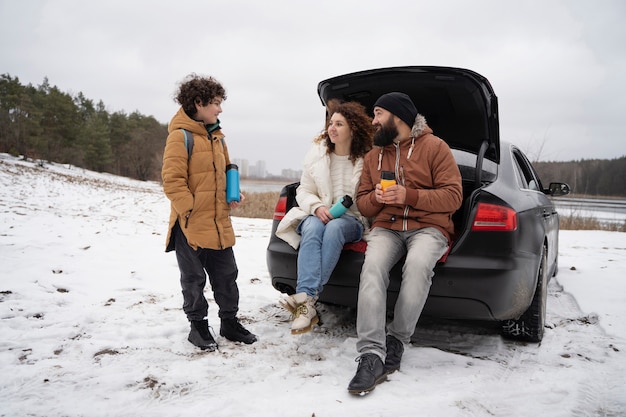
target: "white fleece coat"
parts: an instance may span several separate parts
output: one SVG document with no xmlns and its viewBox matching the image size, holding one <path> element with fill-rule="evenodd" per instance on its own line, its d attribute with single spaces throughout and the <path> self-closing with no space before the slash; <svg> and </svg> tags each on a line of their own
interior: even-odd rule
<svg viewBox="0 0 626 417">
<path fill-rule="evenodd" d="M 298 249 L 301 237 L 295 230 L 302 220 L 309 215 L 313 215 L 316 209 L 321 206 L 332 207 L 334 192 L 330 174 L 330 156 L 327 152 L 327 145 L 323 142 L 314 142 L 306 156 L 303 165 L 303 171 L 299 186 L 296 191 L 296 200 L 299 206 L 291 208 L 277 227 L 276 236 L 290 244 L 294 249 Z M 363 158 L 359 158 L 354 162 L 351 183 L 351 190 L 347 193 L 355 200 L 363 166 Z M 366 232 L 368 228 L 368 221 L 359 212 L 357 207 L 354 203 L 349 210 L 351 214 L 358 218 L 364 226 Z"/>
</svg>

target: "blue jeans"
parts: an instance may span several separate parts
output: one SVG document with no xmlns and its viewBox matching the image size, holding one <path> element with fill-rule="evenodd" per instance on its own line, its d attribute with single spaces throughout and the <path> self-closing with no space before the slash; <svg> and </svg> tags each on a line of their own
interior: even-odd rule
<svg viewBox="0 0 626 417">
<path fill-rule="evenodd" d="M 438 230 L 433 227 L 403 232 L 377 227 L 372 229 L 368 237 L 368 244 L 360 277 L 357 312 L 357 349 L 360 354 L 375 353 L 384 361 L 386 354 L 386 334 L 392 335 L 404 343 L 408 343 L 415 329 L 428 295 L 436 263 L 447 250 L 448 242 L 445 236 Z M 402 281 L 392 320 L 386 328 L 387 296 L 390 269 L 406 254 L 406 258 L 402 270 Z"/>
<path fill-rule="evenodd" d="M 323 286 L 327 283 L 338 261 L 345 243 L 355 242 L 361 239 L 363 232 L 363 225 L 355 216 L 345 215 L 329 221 L 326 225 L 314 215 L 310 215 L 301 221 L 296 230 L 301 236 L 301 242 L 299 248 L 297 266 L 298 273 L 296 293 L 304 293 L 315 298 L 323 290 Z"/>
</svg>

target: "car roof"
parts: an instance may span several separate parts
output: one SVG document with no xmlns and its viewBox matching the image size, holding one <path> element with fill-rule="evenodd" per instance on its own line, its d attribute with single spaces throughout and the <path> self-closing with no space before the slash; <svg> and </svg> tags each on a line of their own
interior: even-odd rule
<svg viewBox="0 0 626 417">
<path fill-rule="evenodd" d="M 500 147 L 497 98 L 488 80 L 483 76 L 473 71 L 461 68 L 430 66 L 402 66 L 367 70 L 338 76 L 321 81 L 318 85 L 318 94 L 324 106 L 332 98 L 348 101 L 357 101 L 363 104 L 371 116 L 375 101 L 383 94 L 394 91 L 403 92 L 411 97 L 419 113 L 423 115 L 435 134 L 447 142 L 450 147 L 476 154 L 485 152 L 484 157 L 498 163 Z M 486 149 L 480 150 L 486 140 Z"/>
</svg>

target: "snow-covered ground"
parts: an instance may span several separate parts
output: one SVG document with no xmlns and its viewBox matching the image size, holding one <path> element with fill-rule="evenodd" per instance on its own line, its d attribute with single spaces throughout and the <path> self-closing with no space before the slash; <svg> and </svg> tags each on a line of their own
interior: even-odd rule
<svg viewBox="0 0 626 417">
<path fill-rule="evenodd" d="M 264 262 L 271 220 L 233 218 L 238 237 L 235 251 L 240 271 L 240 318 L 261 339 L 253 345 L 239 345 L 218 337 L 219 352 L 203 353 L 187 342 L 188 324 L 183 312 L 175 254 L 163 252 L 169 207 L 160 186 L 60 165 L 37 166 L 0 153 L 0 416 L 395 416 L 626 416 L 626 237 L 622 232 L 562 231 L 560 237 L 560 273 L 550 284 L 546 336 L 540 345 L 503 341 L 493 325 L 431 320 L 421 322 L 403 358 L 402 369 L 366 397 L 351 396 L 345 390 L 356 369 L 355 311 L 322 305 L 323 325 L 307 335 L 291 336 L 288 315 L 278 305 L 279 293 L 272 288 Z M 218 312 L 209 290 L 210 305 L 209 319 L 219 334 Z"/>
</svg>

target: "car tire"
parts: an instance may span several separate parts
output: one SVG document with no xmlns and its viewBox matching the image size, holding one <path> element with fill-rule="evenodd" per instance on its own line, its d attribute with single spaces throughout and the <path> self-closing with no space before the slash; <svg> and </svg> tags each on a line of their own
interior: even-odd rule
<svg viewBox="0 0 626 417">
<path fill-rule="evenodd" d="M 543 246 L 538 273 L 536 290 L 531 304 L 528 309 L 524 312 L 520 318 L 513 320 L 507 320 L 503 323 L 502 330 L 503 337 L 516 340 L 532 342 L 536 343 L 541 342 L 544 332 L 546 317 L 547 291 L 548 276 L 547 275 L 547 251 L 545 246 Z"/>
<path fill-rule="evenodd" d="M 552 277 L 556 277 L 558 273 L 559 269 L 558 262 L 558 253 L 557 256 L 555 260 L 554 270 L 554 274 L 553 272 Z"/>
</svg>

